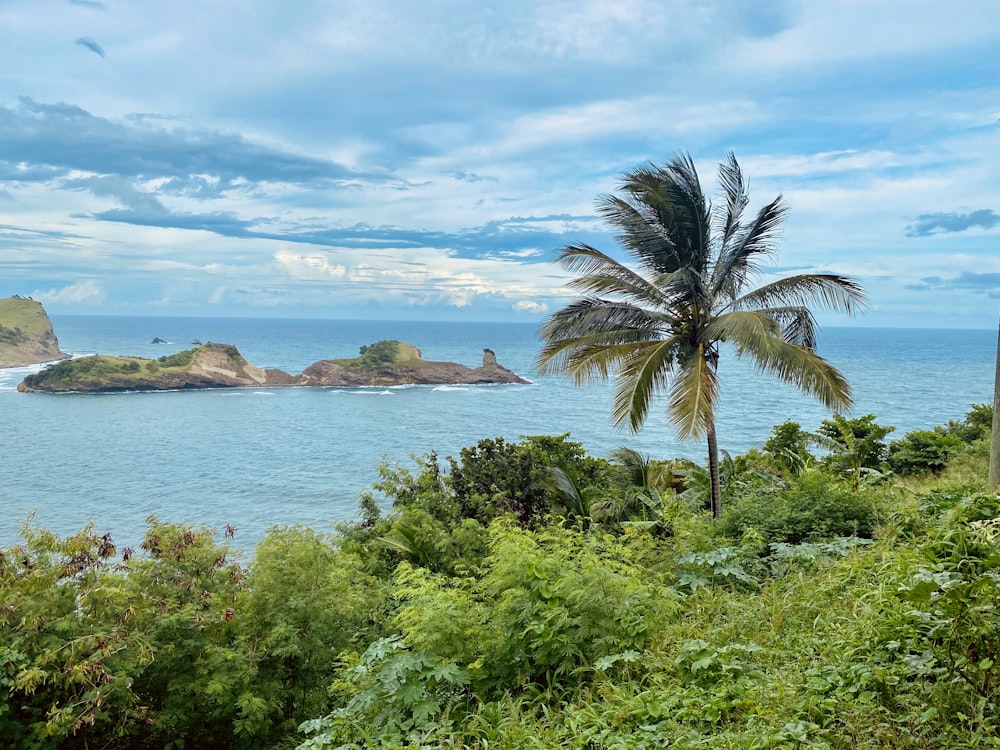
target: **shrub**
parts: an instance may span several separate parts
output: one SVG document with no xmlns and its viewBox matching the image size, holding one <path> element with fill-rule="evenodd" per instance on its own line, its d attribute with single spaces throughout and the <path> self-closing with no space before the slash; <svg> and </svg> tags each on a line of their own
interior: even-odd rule
<svg viewBox="0 0 1000 750">
<path fill-rule="evenodd" d="M 483 523 L 505 513 L 514 513 L 524 526 L 541 518 L 551 511 L 562 506 L 559 494 L 552 481 L 551 467 L 556 466 L 579 487 L 598 485 L 606 481 L 606 476 L 610 470 L 607 462 L 587 456 L 580 443 L 568 441 L 569 433 L 558 436 L 525 436 L 520 443 L 509 443 L 501 437 L 481 440 L 477 445 L 461 449 L 458 461 L 449 456 L 450 471 L 449 485 L 464 517 L 473 518 Z"/>
<path fill-rule="evenodd" d="M 950 420 L 945 429 L 950 434 L 954 435 L 966 444 L 989 438 L 992 431 L 993 405 L 987 404 L 973 404 L 962 421 Z"/>
<path fill-rule="evenodd" d="M 930 430 L 915 430 L 908 433 L 901 439 L 892 443 L 889 450 L 889 464 L 894 471 L 902 475 L 915 475 L 928 472 L 940 474 L 947 465 L 950 455 L 963 444 L 959 438 L 941 428 Z"/>
<path fill-rule="evenodd" d="M 833 418 L 823 421 L 817 432 L 831 443 L 831 453 L 824 459 L 823 464 L 834 472 L 850 476 L 854 487 L 858 487 L 865 472 L 880 472 L 886 469 L 886 462 L 888 451 L 884 438 L 896 428 L 877 424 L 876 417 L 872 414 L 850 419 L 836 413 Z"/>
<path fill-rule="evenodd" d="M 792 475 L 797 474 L 807 466 L 815 458 L 808 449 L 811 442 L 810 435 L 801 429 L 799 423 L 788 420 L 772 428 L 772 435 L 764 444 L 762 451 L 768 458 L 772 466 L 784 475 Z"/>
<path fill-rule="evenodd" d="M 399 342 L 392 340 L 381 340 L 369 346 L 362 346 L 357 362 L 358 365 L 367 367 L 393 363 L 398 355 L 399 347 Z"/>
<path fill-rule="evenodd" d="M 481 565 L 482 576 L 479 580 L 453 579 L 449 581 L 425 571 L 403 567 L 398 575 L 399 595 L 405 603 L 395 621 L 414 650 L 452 661 L 469 670 L 477 689 L 495 697 L 533 681 L 546 685 L 606 656 L 644 648 L 664 624 L 664 616 L 673 606 L 667 589 L 647 582 L 648 572 L 628 562 L 630 552 L 622 542 L 606 536 L 552 527 L 533 533 L 501 521 L 490 526 L 489 554 Z"/>
<path fill-rule="evenodd" d="M 185 368 L 190 365 L 194 358 L 195 349 L 189 349 L 170 355 L 161 356 L 156 360 L 162 367 L 171 368 Z"/>
<path fill-rule="evenodd" d="M 790 478 L 786 486 L 772 490 L 754 491 L 735 499 L 721 521 L 721 532 L 732 538 L 740 538 L 749 530 L 755 530 L 769 543 L 780 542 L 790 544 L 847 536 L 871 537 L 876 521 L 876 496 L 869 490 L 854 490 L 846 483 L 817 470 L 807 470 L 797 477 Z"/>
</svg>

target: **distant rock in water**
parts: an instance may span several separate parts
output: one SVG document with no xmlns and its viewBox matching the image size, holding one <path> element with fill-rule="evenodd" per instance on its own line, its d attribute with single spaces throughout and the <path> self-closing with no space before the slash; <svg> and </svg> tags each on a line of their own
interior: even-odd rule
<svg viewBox="0 0 1000 750">
<path fill-rule="evenodd" d="M 157 336 L 152 339 L 150 343 L 153 344 L 168 344 L 169 342 Z"/>
<path fill-rule="evenodd" d="M 61 351 L 50 320 L 41 303 L 26 297 L 15 296 L 0 300 L 0 368 L 18 367 L 64 359 L 70 356 Z"/>
<path fill-rule="evenodd" d="M 385 386 L 411 384 L 526 384 L 530 382 L 498 364 L 492 350 L 484 350 L 483 365 L 473 369 L 457 363 L 424 361 L 416 346 L 396 341 L 381 341 L 363 348 L 357 358 L 326 360 L 313 364 L 298 376 L 276 369 L 262 369 L 248 363 L 233 345 L 211 343 L 157 359 L 97 355 L 61 362 L 25 378 L 17 389 L 23 392 L 103 392 L 293 386 L 332 387 Z"/>
</svg>

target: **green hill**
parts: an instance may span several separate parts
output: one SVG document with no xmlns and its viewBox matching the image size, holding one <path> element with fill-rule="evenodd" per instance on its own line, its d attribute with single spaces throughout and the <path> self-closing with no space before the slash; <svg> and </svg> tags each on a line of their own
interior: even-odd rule
<svg viewBox="0 0 1000 750">
<path fill-rule="evenodd" d="M 0 299 L 0 367 L 15 367 L 62 359 L 68 356 L 61 351 L 50 320 L 41 303 L 31 299 L 16 296 Z"/>
</svg>

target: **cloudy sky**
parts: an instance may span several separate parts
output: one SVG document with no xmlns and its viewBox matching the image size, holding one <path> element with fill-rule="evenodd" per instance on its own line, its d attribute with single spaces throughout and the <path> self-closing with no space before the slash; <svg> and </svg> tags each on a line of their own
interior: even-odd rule
<svg viewBox="0 0 1000 750">
<path fill-rule="evenodd" d="M 996 0 L 510 0 L 492 3 L 467 0 L 227 0 L 0 0 L 0 295 L 30 294 L 56 313 L 500 320 L 535 321 L 568 301 L 564 275 L 552 262 L 560 246 L 581 240 L 612 251 L 615 242 L 594 215 L 594 198 L 613 189 L 622 170 L 688 150 L 713 194 L 717 163 L 733 150 L 751 180 L 753 209 L 782 192 L 791 208 L 773 274 L 829 270 L 857 276 L 871 292 L 873 310 L 855 325 L 993 327 L 1000 308 L 1000 5 Z M 829 325 L 853 324 L 845 318 L 822 318 Z"/>
</svg>

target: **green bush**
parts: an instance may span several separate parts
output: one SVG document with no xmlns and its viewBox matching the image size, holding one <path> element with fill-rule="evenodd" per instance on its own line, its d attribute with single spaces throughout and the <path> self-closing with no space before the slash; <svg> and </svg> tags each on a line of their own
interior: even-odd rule
<svg viewBox="0 0 1000 750">
<path fill-rule="evenodd" d="M 762 450 L 769 460 L 772 467 L 784 475 L 796 475 L 809 465 L 815 458 L 809 450 L 811 441 L 809 433 L 803 431 L 798 423 L 790 420 L 773 427 L 771 436 L 764 444 Z"/>
<path fill-rule="evenodd" d="M 931 430 L 913 430 L 890 445 L 888 462 L 893 470 L 902 475 L 916 475 L 928 472 L 939 474 L 944 470 L 952 453 L 962 446 L 962 441 L 956 436 L 939 428 Z"/>
<path fill-rule="evenodd" d="M 186 368 L 193 362 L 194 356 L 197 349 L 189 349 L 170 355 L 161 356 L 156 360 L 162 367 L 169 368 Z"/>
<path fill-rule="evenodd" d="M 733 500 L 728 511 L 721 521 L 721 533 L 731 538 L 740 539 L 749 529 L 757 532 L 769 543 L 779 542 L 789 544 L 848 536 L 871 537 L 877 518 L 877 497 L 872 490 L 861 489 L 855 490 L 848 484 L 821 471 L 813 469 L 789 479 L 786 486 L 768 491 L 752 491 Z"/>
<path fill-rule="evenodd" d="M 393 363 L 398 355 L 399 347 L 399 342 L 392 340 L 381 340 L 369 346 L 362 346 L 360 350 L 360 355 L 357 359 L 357 365 L 367 367 Z"/>
<path fill-rule="evenodd" d="M 963 442 L 969 444 L 990 438 L 992 430 L 993 406 L 989 404 L 973 404 L 962 421 L 950 420 L 944 430 L 958 438 Z"/>
<path fill-rule="evenodd" d="M 629 561 L 628 547 L 614 538 L 553 527 L 535 533 L 497 521 L 490 528 L 489 553 L 481 565 L 481 578 L 447 581 L 424 570 L 402 567 L 397 580 L 400 596 L 405 603 L 395 620 L 407 643 L 415 650 L 453 661 L 469 671 L 480 694 L 498 696 L 507 691 L 521 689 L 529 682 L 549 685 L 606 656 L 630 650 L 642 650 L 665 624 L 665 616 L 674 608 L 668 591 L 647 581 L 648 573 Z"/>
</svg>

